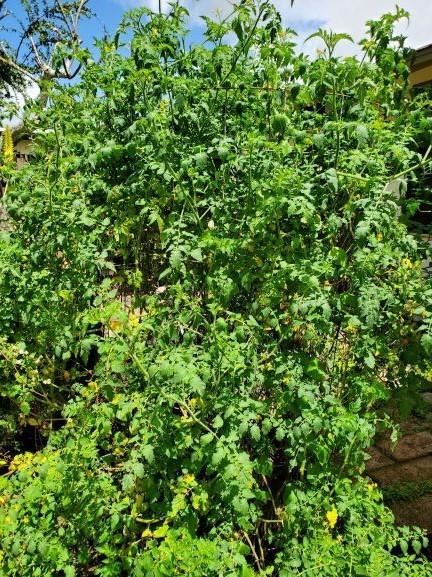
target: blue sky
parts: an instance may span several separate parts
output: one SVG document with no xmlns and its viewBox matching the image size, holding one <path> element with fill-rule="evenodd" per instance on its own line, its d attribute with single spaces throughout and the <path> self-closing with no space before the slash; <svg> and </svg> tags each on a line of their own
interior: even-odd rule
<svg viewBox="0 0 432 577">
<path fill-rule="evenodd" d="M 318 39 L 303 47 L 303 40 L 321 26 L 339 32 L 347 32 L 357 39 L 362 37 L 364 30 L 364 23 L 369 19 L 378 18 L 382 13 L 394 10 L 396 0 L 312 0 L 296 0 L 291 9 L 289 0 L 273 0 L 283 16 L 284 24 L 298 31 L 300 48 L 312 54 L 319 45 Z M 81 30 L 86 45 L 91 44 L 93 37 L 101 37 L 105 28 L 109 35 L 113 35 L 126 10 L 138 6 L 146 6 L 154 10 L 158 9 L 158 0 L 89 0 L 89 5 L 97 17 L 90 21 L 83 20 Z M 432 43 L 432 0 L 398 0 L 398 4 L 410 11 L 411 17 L 409 25 L 404 21 L 398 31 L 408 37 L 408 43 L 415 48 Z M 223 13 L 229 10 L 230 0 L 182 0 L 190 13 L 191 40 L 199 41 L 203 25 L 200 14 L 212 15 L 217 8 Z M 348 43 L 341 43 L 339 46 L 341 55 L 352 53 L 354 48 Z M 19 0 L 7 0 L 7 5 L 10 9 L 19 11 Z M 161 0 L 163 10 L 168 6 L 168 0 Z"/>
<path fill-rule="evenodd" d="M 330 28 L 338 32 L 347 32 L 357 39 L 361 39 L 364 29 L 364 24 L 367 20 L 378 18 L 382 13 L 392 11 L 396 3 L 410 12 L 411 16 L 409 25 L 405 22 L 401 24 L 399 31 L 408 37 L 408 43 L 415 48 L 432 43 L 432 0 L 296 0 L 292 9 L 289 0 L 275 0 L 274 2 L 282 13 L 285 24 L 298 30 L 301 42 L 319 26 Z M 158 0 L 90 0 L 91 5 L 110 30 L 114 29 L 125 9 L 144 5 L 157 10 Z M 200 14 L 209 15 L 218 8 L 224 11 L 229 7 L 229 0 L 183 0 L 190 12 L 193 35 L 198 35 L 200 26 Z M 341 52 L 349 53 L 352 49 L 347 43 Z M 167 6 L 167 0 L 161 0 L 163 6 Z"/>
<path fill-rule="evenodd" d="M 105 27 L 109 34 L 113 34 L 126 11 L 134 7 L 145 6 L 156 11 L 158 10 L 158 0 L 90 0 L 90 6 L 96 14 L 96 19 L 89 22 L 83 22 L 82 30 L 87 42 L 93 37 L 100 36 Z M 190 29 L 191 31 L 190 37 L 192 41 L 201 41 L 201 37 L 204 24 L 200 16 L 201 14 L 210 15 L 215 15 L 215 11 L 220 5 L 222 9 L 228 4 L 224 0 L 217 2 L 210 0 L 184 0 L 184 4 L 190 9 L 191 17 Z M 287 20 L 288 25 L 293 28 L 301 35 L 309 35 L 321 26 L 325 24 L 325 20 L 306 16 L 304 18 L 295 16 L 291 19 Z M 167 0 L 161 0 L 162 8 L 166 9 L 168 4 Z"/>
<path fill-rule="evenodd" d="M 411 17 L 409 24 L 405 21 L 400 24 L 398 32 L 408 37 L 408 45 L 416 48 L 432 43 L 432 0 L 295 0 L 292 9 L 289 0 L 273 0 L 282 15 L 284 25 L 298 31 L 298 49 L 313 55 L 321 45 L 319 40 L 315 39 L 303 46 L 303 41 L 320 26 L 338 32 L 347 32 L 357 41 L 363 37 L 366 20 L 376 19 L 385 12 L 393 11 L 396 3 L 410 12 Z M 158 9 L 158 0 L 89 0 L 89 6 L 97 16 L 90 21 L 83 20 L 81 28 L 82 37 L 86 46 L 91 46 L 93 38 L 100 38 L 105 30 L 112 36 L 126 10 L 140 6 L 146 6 L 154 10 Z M 200 42 L 203 27 L 202 14 L 210 16 L 218 9 L 222 15 L 230 10 L 231 0 L 181 0 L 190 12 L 189 27 L 191 31 L 190 38 L 191 42 Z M 351 54 L 356 51 L 355 46 L 347 42 L 343 42 L 338 45 L 339 55 Z M 8 9 L 19 11 L 20 0 L 7 0 Z M 161 0 L 163 9 L 167 8 L 168 0 Z M 16 38 L 10 37 L 13 44 Z"/>
</svg>

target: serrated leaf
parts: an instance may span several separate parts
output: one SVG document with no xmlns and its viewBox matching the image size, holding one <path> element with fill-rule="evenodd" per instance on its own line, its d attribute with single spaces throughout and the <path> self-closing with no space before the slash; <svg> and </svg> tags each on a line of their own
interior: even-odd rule
<svg viewBox="0 0 432 577">
<path fill-rule="evenodd" d="M 209 444 L 213 439 L 214 437 L 212 433 L 207 433 L 203 435 L 202 435 L 200 439 L 202 445 L 205 446 Z"/>
<path fill-rule="evenodd" d="M 163 538 L 167 535 L 169 528 L 169 526 L 167 525 L 163 525 L 159 527 L 153 532 L 153 536 L 156 538 Z"/>
<path fill-rule="evenodd" d="M 133 469 L 134 474 L 140 479 L 143 479 L 145 474 L 145 472 L 144 467 L 142 463 L 139 462 L 134 464 Z"/>
<path fill-rule="evenodd" d="M 256 424 L 254 424 L 250 429 L 250 434 L 253 439 L 258 442 L 261 436 L 261 432 L 259 426 Z"/>
<path fill-rule="evenodd" d="M 356 135 L 359 146 L 361 147 L 366 145 L 368 141 L 369 137 L 369 133 L 368 128 L 364 125 L 358 125 L 356 128 Z"/>
<path fill-rule="evenodd" d="M 176 249 L 171 254 L 169 259 L 171 267 L 175 270 L 179 270 L 181 266 L 182 262 L 182 254 L 180 250 Z"/>
<path fill-rule="evenodd" d="M 198 262 L 202 262 L 203 258 L 202 256 L 202 252 L 200 248 L 199 248 L 192 250 L 190 253 L 191 258 Z"/>
<path fill-rule="evenodd" d="M 142 453 L 148 463 L 152 464 L 154 461 L 154 450 L 152 445 L 148 444 L 142 448 Z"/>
<path fill-rule="evenodd" d="M 313 143 L 315 147 L 319 150 L 322 150 L 324 147 L 325 142 L 325 138 L 324 134 L 320 133 L 318 134 L 314 134 L 312 138 Z"/>
<path fill-rule="evenodd" d="M 372 353 L 370 351 L 364 359 L 365 364 L 371 369 L 375 367 L 375 359 Z"/>
<path fill-rule="evenodd" d="M 122 490 L 127 492 L 128 491 L 133 487 L 134 483 L 134 477 L 132 474 L 128 473 L 123 477 L 122 484 Z"/>
<path fill-rule="evenodd" d="M 80 222 L 86 226 L 91 227 L 93 227 L 94 226 L 96 221 L 92 218 L 89 216 L 85 214 L 82 214 L 80 218 Z"/>
<path fill-rule="evenodd" d="M 221 448 L 218 448 L 216 452 L 212 455 L 212 464 L 214 465 L 218 465 L 222 460 L 225 456 L 225 450 Z"/>
<path fill-rule="evenodd" d="M 337 193 L 339 189 L 339 183 L 337 174 L 335 169 L 329 169 L 325 174 L 326 178 L 328 182 L 332 187 L 335 193 Z"/>
<path fill-rule="evenodd" d="M 421 344 L 427 355 L 431 355 L 432 353 L 432 336 L 426 333 L 421 338 Z"/>
<path fill-rule="evenodd" d="M 214 420 L 213 423 L 213 427 L 217 429 L 222 427 L 224 423 L 224 422 L 220 415 L 217 415 Z"/>
</svg>

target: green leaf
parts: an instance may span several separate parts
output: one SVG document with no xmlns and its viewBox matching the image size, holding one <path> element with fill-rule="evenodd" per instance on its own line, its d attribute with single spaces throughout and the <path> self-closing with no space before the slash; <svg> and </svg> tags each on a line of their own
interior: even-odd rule
<svg viewBox="0 0 432 577">
<path fill-rule="evenodd" d="M 182 262 L 182 254 L 180 250 L 176 249 L 171 254 L 170 259 L 170 263 L 171 267 L 175 270 L 179 270 L 181 266 Z"/>
<path fill-rule="evenodd" d="M 368 128 L 364 125 L 358 125 L 356 128 L 356 134 L 359 146 L 362 147 L 366 145 L 368 141 L 369 137 L 369 133 Z"/>
<path fill-rule="evenodd" d="M 324 134 L 320 133 L 318 134 L 314 134 L 312 138 L 314 146 L 319 150 L 321 150 L 324 148 L 325 142 L 325 138 Z"/>
<path fill-rule="evenodd" d="M 207 445 L 214 439 L 214 435 L 211 433 L 207 433 L 203 435 L 202 435 L 200 439 L 202 446 L 206 446 Z"/>
<path fill-rule="evenodd" d="M 167 525 L 163 525 L 159 527 L 153 532 L 153 536 L 156 538 L 164 538 L 167 534 L 169 530 L 169 526 Z"/>
<path fill-rule="evenodd" d="M 256 424 L 255 424 L 250 428 L 250 432 L 252 439 L 254 439 L 255 441 L 259 441 L 261 436 L 261 432 L 259 426 Z"/>
<path fill-rule="evenodd" d="M 337 193 L 339 189 L 339 185 L 338 176 L 335 169 L 329 169 L 325 174 L 327 181 L 332 187 L 334 192 Z"/>
<path fill-rule="evenodd" d="M 86 226 L 88 227 L 92 227 L 94 226 L 96 221 L 92 218 L 84 213 L 83 213 L 80 218 L 80 222 Z"/>
<path fill-rule="evenodd" d="M 242 24 L 240 18 L 236 18 L 233 23 L 232 28 L 236 35 L 239 41 L 242 42 L 243 40 L 243 36 L 244 36 Z"/>
<path fill-rule="evenodd" d="M 428 356 L 432 356 L 432 335 L 426 333 L 422 335 L 421 340 L 421 344 Z"/>
<path fill-rule="evenodd" d="M 214 465 L 218 465 L 222 460 L 225 457 L 226 453 L 225 449 L 221 448 L 218 448 L 214 454 L 212 456 L 212 464 Z"/>
<path fill-rule="evenodd" d="M 364 359 L 365 364 L 370 368 L 373 369 L 375 366 L 375 358 L 371 352 L 368 352 L 368 353 Z"/>
<path fill-rule="evenodd" d="M 400 544 L 401 550 L 404 555 L 407 555 L 408 553 L 408 547 L 409 549 L 408 542 L 404 539 L 403 538 L 400 542 Z"/>
<path fill-rule="evenodd" d="M 28 402 L 22 402 L 20 405 L 20 409 L 23 415 L 28 415 L 30 412 L 31 408 Z"/>
<path fill-rule="evenodd" d="M 421 543 L 417 539 L 412 541 L 412 545 L 415 552 L 418 556 L 420 554 L 422 547 Z"/>
<path fill-rule="evenodd" d="M 148 444 L 143 447 L 141 451 L 143 455 L 150 465 L 154 462 L 154 450 L 152 445 Z"/>
<path fill-rule="evenodd" d="M 221 428 L 223 426 L 224 422 L 221 416 L 219 415 L 217 415 L 214 420 L 213 423 L 213 427 L 217 429 Z"/>
<path fill-rule="evenodd" d="M 139 462 L 138 462 L 134 464 L 133 469 L 134 474 L 140 479 L 143 479 L 145 474 L 145 470 L 143 464 Z"/>
<path fill-rule="evenodd" d="M 202 262 L 203 258 L 202 256 L 202 252 L 200 248 L 199 248 L 192 250 L 190 253 L 191 258 L 198 262 Z"/>
</svg>

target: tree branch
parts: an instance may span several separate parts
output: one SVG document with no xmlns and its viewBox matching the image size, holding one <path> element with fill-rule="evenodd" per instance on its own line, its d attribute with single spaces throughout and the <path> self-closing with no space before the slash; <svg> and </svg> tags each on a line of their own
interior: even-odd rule
<svg viewBox="0 0 432 577">
<path fill-rule="evenodd" d="M 64 21 L 69 32 L 72 37 L 74 37 L 74 30 L 71 28 L 70 23 L 65 12 L 63 5 L 60 0 L 55 0 L 58 7 L 62 15 Z"/>
<path fill-rule="evenodd" d="M 31 80 L 36 83 L 39 83 L 39 79 L 27 70 L 19 65 L 9 58 L 5 58 L 0 53 L 0 62 L 2 62 L 12 67 L 16 70 L 21 74 L 25 76 Z"/>
<path fill-rule="evenodd" d="M 78 23 L 81 16 L 82 11 L 84 10 L 88 2 L 88 0 L 80 0 L 80 3 L 77 9 L 76 16 L 74 24 L 74 32 L 76 37 L 78 37 Z"/>
</svg>

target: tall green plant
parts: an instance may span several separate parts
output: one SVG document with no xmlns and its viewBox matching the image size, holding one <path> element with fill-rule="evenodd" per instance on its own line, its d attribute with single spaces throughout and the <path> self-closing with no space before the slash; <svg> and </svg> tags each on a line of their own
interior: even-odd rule
<svg viewBox="0 0 432 577">
<path fill-rule="evenodd" d="M 365 42 L 366 59 L 310 58 L 295 52 L 291 33 L 282 28 L 280 15 L 268 1 L 241 2 L 226 19 L 207 19 L 203 45 L 187 47 L 186 10 L 175 2 L 167 15 L 140 9 L 129 12 L 114 39 L 98 43 L 100 60 L 88 61 L 77 86 L 53 88 L 51 108 L 32 110 L 38 157 L 10 183 L 8 209 L 15 227 L 3 240 L 1 275 L 2 334 L 10 349 L 2 364 L 10 415 L 48 434 L 48 447 L 5 459 L 8 470 L 1 479 L 0 539 L 4 575 L 200 576 L 305 575 L 429 575 L 430 566 L 421 555 L 427 542 L 419 529 L 396 529 L 377 488 L 364 477 L 366 450 L 388 419 L 377 412 L 377 405 L 396 390 L 417 386 L 430 348 L 430 282 L 422 277 L 418 245 L 399 218 L 400 202 L 387 184 L 398 175 L 401 195 L 413 170 L 429 168 L 429 159 L 412 148 L 420 111 L 409 95 L 403 43 L 392 42 L 388 16 L 370 25 L 374 50 Z M 45 380 L 53 405 L 51 415 L 39 397 Z M 14 389 L 10 366 L 21 360 L 19 384 Z"/>
</svg>

